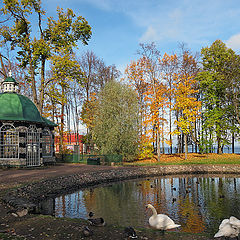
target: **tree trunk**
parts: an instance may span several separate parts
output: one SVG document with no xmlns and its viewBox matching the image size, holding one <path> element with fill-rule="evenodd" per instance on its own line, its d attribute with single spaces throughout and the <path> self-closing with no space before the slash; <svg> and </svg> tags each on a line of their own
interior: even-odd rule
<svg viewBox="0 0 240 240">
<path fill-rule="evenodd" d="M 32 64 L 32 60 L 30 60 L 30 67 L 31 81 L 32 85 L 30 86 L 32 87 L 33 101 L 36 106 L 40 112 L 40 108 L 37 95 L 36 86 L 35 78 L 34 69 Z"/>
<path fill-rule="evenodd" d="M 169 130 L 170 134 L 169 138 L 171 146 L 170 144 L 170 154 L 174 153 L 173 152 L 172 143 L 172 133 L 171 135 L 172 129 L 172 113 L 171 115 L 172 111 L 172 99 L 171 95 L 172 93 L 170 92 L 170 96 L 169 101 L 170 105 L 169 106 Z M 172 90 L 172 85 L 170 80 L 170 90 L 171 92 Z"/>
<path fill-rule="evenodd" d="M 184 138 L 185 152 L 185 161 L 187 158 L 188 151 L 187 138 L 187 134 L 184 134 Z"/>
<path fill-rule="evenodd" d="M 41 80 L 40 93 L 39 100 L 40 98 L 39 104 L 39 108 L 40 114 L 42 114 L 43 108 L 44 97 L 45 81 L 45 61 L 44 57 L 41 61 Z"/>
<path fill-rule="evenodd" d="M 177 153 L 181 153 L 181 134 L 180 134 L 178 135 L 177 136 L 177 147 L 178 145 Z"/>
<path fill-rule="evenodd" d="M 160 137 L 159 130 L 157 130 L 157 159 L 159 163 L 160 161 L 161 154 L 160 143 Z"/>
<path fill-rule="evenodd" d="M 181 153 L 185 152 L 184 151 L 184 147 L 185 143 L 184 145 L 185 138 L 185 134 L 183 132 L 181 135 Z"/>
<path fill-rule="evenodd" d="M 170 154 L 174 153 L 173 152 L 172 145 L 172 136 L 171 131 L 172 133 L 172 126 L 171 128 L 172 123 L 171 114 L 171 110 L 170 108 L 169 115 L 169 128 L 170 136 L 169 137 L 171 138 L 169 138 L 171 146 L 170 144 Z"/>
<path fill-rule="evenodd" d="M 235 141 L 234 132 L 232 132 L 232 151 L 233 155 L 235 152 L 234 147 L 235 149 Z"/>
<path fill-rule="evenodd" d="M 221 138 L 217 137 L 217 145 L 218 143 L 217 148 L 217 154 L 222 154 L 222 149 L 220 141 L 220 139 Z"/>
<path fill-rule="evenodd" d="M 162 125 L 161 123 L 162 127 L 161 132 L 162 137 L 161 135 L 162 149 L 162 153 L 165 154 L 164 143 L 164 121 L 162 121 Z M 164 120 L 164 112 L 162 107 L 162 117 Z"/>
<path fill-rule="evenodd" d="M 2 71 L 0 71 L 2 75 L 6 78 L 7 77 L 7 73 L 3 62 L 2 56 L 0 53 L 0 57 L 1 67 Z"/>
<path fill-rule="evenodd" d="M 182 134 L 178 134 L 180 135 L 177 135 L 177 141 L 178 149 L 178 153 L 181 153 L 182 151 L 182 139 L 181 141 Z M 179 113 L 177 110 L 176 115 L 176 121 L 178 121 L 179 117 Z M 179 129 L 179 127 L 177 126 L 178 131 Z"/>
<path fill-rule="evenodd" d="M 60 143 L 59 150 L 60 148 L 60 153 L 63 154 L 63 149 L 64 151 L 63 147 L 64 141 L 63 142 L 64 134 L 64 89 L 62 86 L 62 92 L 61 107 L 61 115 L 60 120 L 61 118 L 60 127 Z"/>
<path fill-rule="evenodd" d="M 214 153 L 215 150 L 212 144 L 208 147 L 207 151 L 208 149 L 209 151 L 209 153 Z M 209 136 L 209 140 L 213 139 L 212 138 L 212 133 L 210 133 Z M 206 141 L 207 139 L 207 130 L 205 134 L 206 136 Z"/>
<path fill-rule="evenodd" d="M 198 139 L 197 132 L 197 121 L 195 121 L 194 128 L 195 139 L 197 140 Z M 195 153 L 197 153 L 197 150 L 198 146 L 197 142 L 194 143 L 195 147 Z"/>
</svg>

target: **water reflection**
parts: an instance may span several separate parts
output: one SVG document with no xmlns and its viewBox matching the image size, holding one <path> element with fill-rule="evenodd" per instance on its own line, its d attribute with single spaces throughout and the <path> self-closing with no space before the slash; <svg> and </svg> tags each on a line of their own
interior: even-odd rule
<svg viewBox="0 0 240 240">
<path fill-rule="evenodd" d="M 217 231 L 219 224 L 224 218 L 228 218 L 232 215 L 240 219 L 240 178 L 224 177 L 205 177 L 193 176 L 191 177 L 148 178 L 139 180 L 134 180 L 117 183 L 111 185 L 98 187 L 76 192 L 75 193 L 59 197 L 55 199 L 54 208 L 55 216 L 59 217 L 82 218 L 87 219 L 89 211 L 93 211 L 97 217 L 103 217 L 106 222 L 114 225 L 148 227 L 148 219 L 152 213 L 145 213 L 145 205 L 150 202 L 156 209 L 158 213 L 163 213 L 169 215 L 177 224 L 181 224 L 181 228 L 174 230 L 177 231 L 197 233 L 205 232 L 213 235 Z"/>
</svg>

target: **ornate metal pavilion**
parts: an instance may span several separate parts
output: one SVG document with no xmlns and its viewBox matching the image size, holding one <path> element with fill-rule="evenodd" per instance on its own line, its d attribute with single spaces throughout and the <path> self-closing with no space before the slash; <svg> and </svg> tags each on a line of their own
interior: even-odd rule
<svg viewBox="0 0 240 240">
<path fill-rule="evenodd" d="M 53 131 L 56 124 L 41 116 L 37 108 L 31 100 L 25 96 L 18 94 L 18 84 L 14 78 L 11 75 L 2 82 L 2 87 L 3 91 L 0 95 L 0 166 L 23 166 L 30 167 L 39 166 L 55 162 L 54 141 L 54 135 Z"/>
</svg>

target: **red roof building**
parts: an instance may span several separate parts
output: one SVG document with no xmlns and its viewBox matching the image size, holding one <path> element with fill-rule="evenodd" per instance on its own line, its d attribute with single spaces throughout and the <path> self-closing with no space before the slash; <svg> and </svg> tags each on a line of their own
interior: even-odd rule
<svg viewBox="0 0 240 240">
<path fill-rule="evenodd" d="M 82 139 L 83 137 L 84 136 L 76 133 L 65 133 L 63 139 L 63 145 L 67 147 L 66 148 L 73 152 L 76 152 L 78 148 L 79 150 L 79 152 L 82 152 L 83 146 Z M 55 152 L 59 153 L 60 137 L 60 136 L 55 136 Z M 79 146 L 79 148 L 75 147 L 75 146 Z"/>
</svg>

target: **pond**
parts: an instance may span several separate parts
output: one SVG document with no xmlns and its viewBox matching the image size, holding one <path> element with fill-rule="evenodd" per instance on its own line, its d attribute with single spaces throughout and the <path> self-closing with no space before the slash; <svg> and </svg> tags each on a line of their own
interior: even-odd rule
<svg viewBox="0 0 240 240">
<path fill-rule="evenodd" d="M 222 177 L 213 176 L 209 177 L 197 176 L 190 176 L 186 177 L 176 176 L 166 177 L 148 178 L 114 183 L 107 185 L 78 191 L 74 193 L 55 198 L 52 205 L 55 217 L 81 218 L 87 219 L 90 211 L 94 212 L 96 217 L 103 217 L 107 223 L 112 225 L 142 227 L 148 227 L 148 219 L 152 213 L 149 209 L 147 212 L 145 206 L 148 202 L 155 207 L 158 213 L 162 213 L 166 214 L 173 219 L 176 223 L 182 226 L 174 231 L 197 233 L 205 233 L 212 235 L 218 231 L 218 227 L 220 223 L 224 218 L 228 218 L 232 215 L 240 219 L 240 178 L 228 176 Z"/>
</svg>

